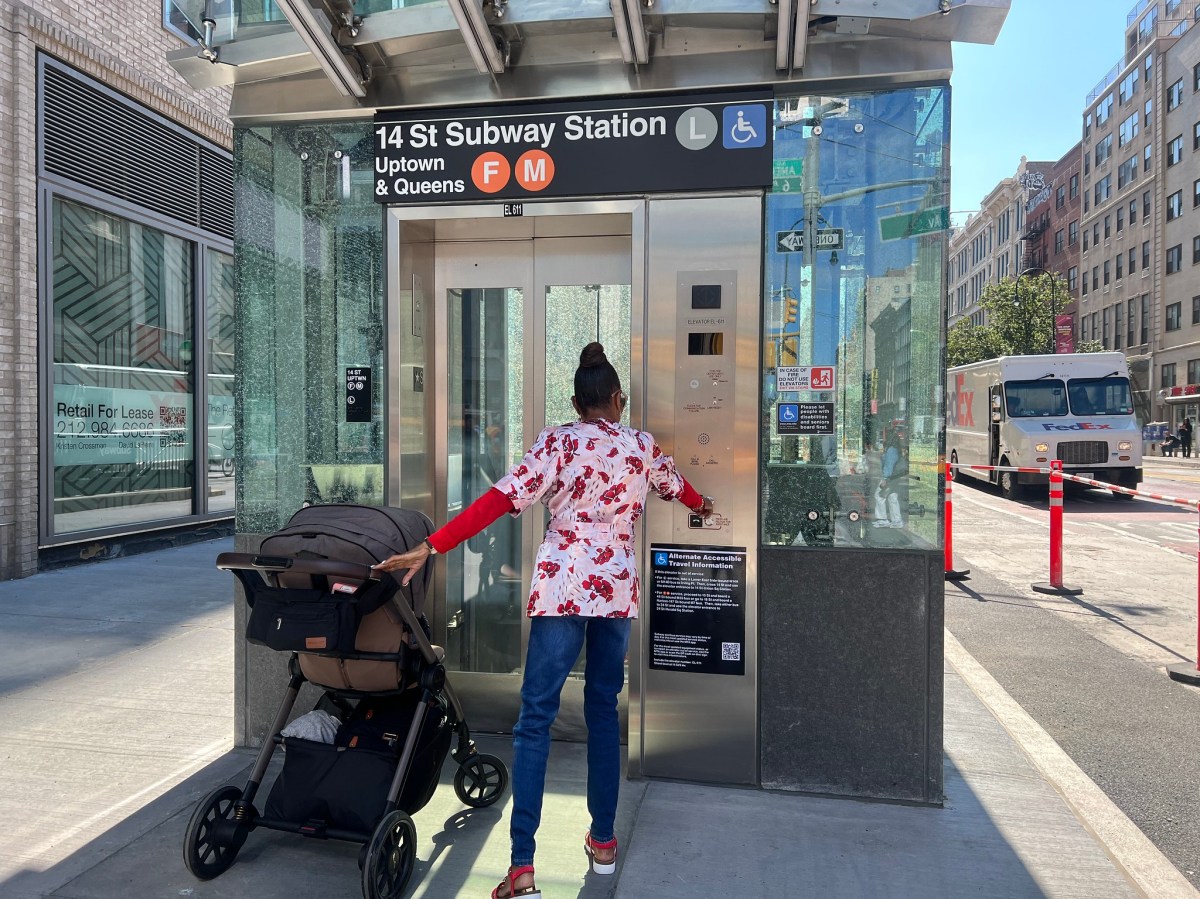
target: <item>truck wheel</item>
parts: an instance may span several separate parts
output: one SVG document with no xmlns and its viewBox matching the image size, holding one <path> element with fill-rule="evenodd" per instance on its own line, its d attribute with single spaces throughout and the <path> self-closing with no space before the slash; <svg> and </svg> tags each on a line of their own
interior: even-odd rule
<svg viewBox="0 0 1200 899">
<path fill-rule="evenodd" d="M 1023 496 L 1024 490 L 1023 486 L 1019 483 L 1017 473 L 1008 471 L 1000 472 L 999 483 L 1001 493 L 1004 498 L 1010 500 L 1017 501 Z"/>
</svg>

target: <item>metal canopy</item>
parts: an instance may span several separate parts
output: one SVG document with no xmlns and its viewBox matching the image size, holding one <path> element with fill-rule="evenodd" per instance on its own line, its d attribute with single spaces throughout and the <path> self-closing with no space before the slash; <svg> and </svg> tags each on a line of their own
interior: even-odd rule
<svg viewBox="0 0 1200 899">
<path fill-rule="evenodd" d="M 335 30 L 349 28 L 353 31 L 355 26 L 348 10 L 344 11 L 322 6 L 313 9 L 308 0 L 275 0 L 277 6 L 286 18 L 336 90 L 342 95 L 362 98 L 366 96 L 364 84 L 370 76 L 364 67 L 358 68 L 347 56 L 335 35 Z M 220 63 L 219 53 L 215 63 Z"/>
<path fill-rule="evenodd" d="M 168 53 L 170 63 L 194 88 L 234 85 L 230 115 L 239 125 L 330 117 L 365 117 L 382 108 L 463 105 L 507 101 L 803 82 L 807 91 L 834 84 L 843 89 L 949 79 L 952 70 L 952 42 L 994 43 L 1009 12 L 1011 0 L 652 0 L 442 0 L 366 14 L 362 9 L 387 5 L 374 0 L 276 0 L 292 29 L 235 22 L 216 31 L 237 37 L 217 47 L 215 65 L 194 47 Z"/>
</svg>

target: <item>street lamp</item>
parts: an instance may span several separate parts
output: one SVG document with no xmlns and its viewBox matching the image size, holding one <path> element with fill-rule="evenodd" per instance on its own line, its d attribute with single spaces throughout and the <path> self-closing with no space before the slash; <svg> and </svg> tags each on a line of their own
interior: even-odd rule
<svg viewBox="0 0 1200 899">
<path fill-rule="evenodd" d="M 1016 276 L 1014 287 L 1014 303 L 1020 309 L 1020 288 L 1021 278 L 1027 275 L 1049 275 L 1053 274 L 1043 268 L 1034 266 L 1026 268 Z M 1053 290 L 1051 296 L 1051 353 L 1057 353 L 1057 310 Z M 1026 347 L 1031 345 L 1029 329 L 1031 324 L 1030 316 L 1027 312 L 1025 316 Z"/>
</svg>

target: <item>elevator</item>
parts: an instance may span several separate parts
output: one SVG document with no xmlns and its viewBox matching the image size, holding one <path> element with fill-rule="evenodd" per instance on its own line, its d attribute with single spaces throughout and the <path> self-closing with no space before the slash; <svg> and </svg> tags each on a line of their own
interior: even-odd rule
<svg viewBox="0 0 1200 899">
<path fill-rule="evenodd" d="M 630 774 L 749 784 L 757 783 L 756 590 L 758 364 L 757 337 L 760 326 L 762 195 L 751 194 L 388 208 L 387 372 L 385 378 L 389 454 L 385 483 L 390 504 L 424 509 L 439 526 L 483 493 L 521 457 L 543 428 L 572 420 L 572 383 L 581 348 L 593 339 L 602 342 L 630 397 L 623 424 L 651 432 L 697 490 L 715 497 L 719 513 L 707 526 L 678 504 L 650 500 L 637 537 L 643 603 L 632 635 L 621 713 L 628 738 Z M 510 732 L 516 720 L 528 625 L 525 609 L 534 555 L 548 521 L 539 503 L 517 520 L 506 517 L 437 562 L 432 607 L 425 612 L 476 731 Z M 582 658 L 564 690 L 554 738 L 584 740 Z"/>
</svg>

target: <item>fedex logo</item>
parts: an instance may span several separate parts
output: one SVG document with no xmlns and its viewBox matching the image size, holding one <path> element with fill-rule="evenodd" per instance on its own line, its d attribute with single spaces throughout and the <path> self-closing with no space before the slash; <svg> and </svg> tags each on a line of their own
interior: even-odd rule
<svg viewBox="0 0 1200 899">
<path fill-rule="evenodd" d="M 1110 424 L 1083 422 L 1078 422 L 1068 425 L 1043 423 L 1044 430 L 1051 431 L 1069 431 L 1092 430 L 1106 430 L 1111 428 Z"/>
<path fill-rule="evenodd" d="M 966 389 L 965 384 L 965 375 L 959 373 L 955 378 L 953 389 L 948 398 L 949 406 L 947 417 L 950 423 L 963 427 L 974 427 L 972 404 L 974 392 Z"/>
</svg>

